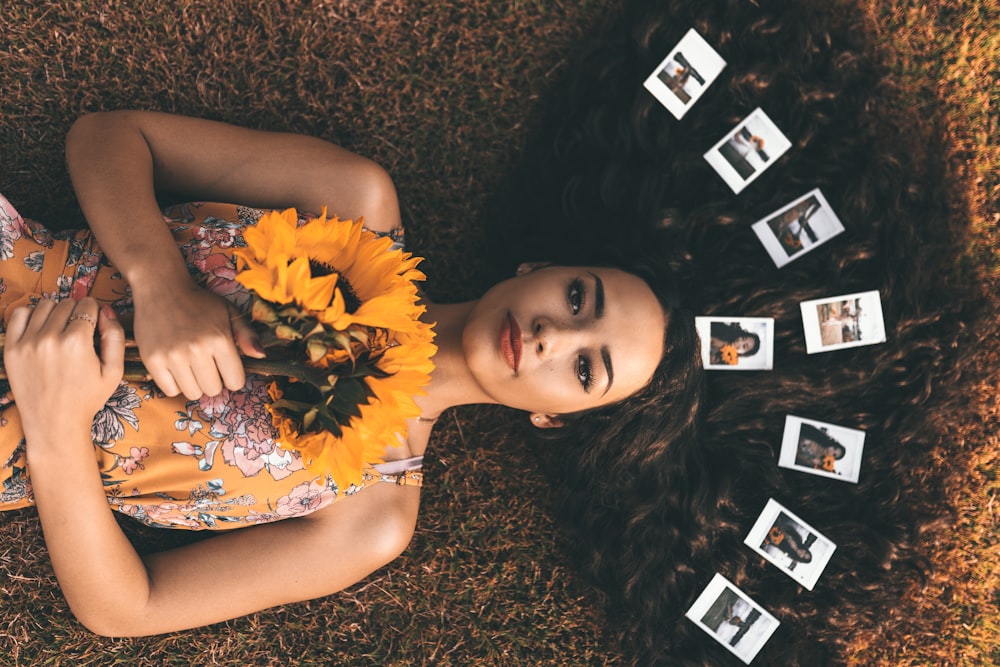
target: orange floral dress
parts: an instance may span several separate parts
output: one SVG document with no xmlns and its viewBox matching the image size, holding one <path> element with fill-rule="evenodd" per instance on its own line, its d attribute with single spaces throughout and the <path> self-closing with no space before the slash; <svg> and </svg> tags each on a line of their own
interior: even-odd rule
<svg viewBox="0 0 1000 667">
<path fill-rule="evenodd" d="M 93 422 L 92 433 L 96 458 L 111 508 L 149 525 L 188 529 L 231 529 L 305 515 L 328 505 L 342 494 L 351 495 L 376 482 L 421 485 L 420 460 L 366 467 L 363 485 L 340 490 L 331 478 L 308 472 L 297 453 L 279 448 L 266 405 L 269 380 L 249 374 L 244 389 L 188 402 L 183 396 L 166 397 L 150 382 L 122 382 Z M 133 310 L 130 288 L 119 273 L 109 264 L 90 231 L 53 232 L 23 217 L 0 195 L 0 316 L 5 324 L 13 308 L 46 297 L 57 299 L 90 295 L 113 306 L 123 321 L 129 321 Z M 232 249 L 244 245 L 242 229 L 257 222 L 264 211 L 234 205 L 193 203 L 172 207 L 163 214 L 196 282 L 245 310 L 250 305 L 249 293 L 238 283 Z M 17 406 L 5 380 L 0 383 L 0 511 L 31 506 L 33 498 Z M 401 229 L 392 238 L 401 245 Z M 58 406 L 53 406 L 53 417 L 58 418 Z"/>
</svg>

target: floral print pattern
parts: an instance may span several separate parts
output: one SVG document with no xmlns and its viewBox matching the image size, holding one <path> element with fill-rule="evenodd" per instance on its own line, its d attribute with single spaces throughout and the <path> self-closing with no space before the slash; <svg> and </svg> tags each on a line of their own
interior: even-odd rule
<svg viewBox="0 0 1000 667">
<path fill-rule="evenodd" d="M 268 380 L 250 375 L 244 388 L 193 401 L 164 395 L 151 383 L 121 383 L 94 420 L 92 430 L 96 458 L 111 508 L 145 524 L 169 528 L 223 530 L 301 516 L 325 507 L 342 495 L 355 494 L 371 483 L 421 484 L 420 471 L 386 475 L 373 467 L 365 470 L 363 485 L 341 491 L 328 479 L 307 471 L 298 454 L 282 450 L 275 441 L 275 431 L 266 407 Z M 0 315 L 16 304 L 35 302 L 43 296 L 59 299 L 89 294 L 114 306 L 120 315 L 132 311 L 131 291 L 119 273 L 109 266 L 95 240 L 86 231 L 51 232 L 23 218 L 0 196 Z M 164 217 L 196 281 L 243 309 L 249 304 L 249 295 L 235 280 L 236 268 L 232 250 L 244 245 L 242 230 L 260 219 L 260 210 L 228 205 L 192 203 L 167 209 Z M 34 501 L 16 404 L 0 382 L 0 510 L 29 506 Z"/>
<path fill-rule="evenodd" d="M 135 411 L 140 406 L 140 400 L 136 388 L 128 383 L 122 381 L 102 409 L 95 417 L 92 427 L 92 437 L 94 442 L 100 446 L 105 447 L 122 439 L 125 434 L 124 424 L 128 424 L 135 431 L 139 430 L 138 417 Z"/>
</svg>

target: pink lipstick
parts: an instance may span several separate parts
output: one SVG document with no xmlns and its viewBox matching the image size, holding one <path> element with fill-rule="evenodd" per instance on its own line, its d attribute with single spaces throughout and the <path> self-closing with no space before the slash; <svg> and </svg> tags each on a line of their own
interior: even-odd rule
<svg viewBox="0 0 1000 667">
<path fill-rule="evenodd" d="M 506 317 L 502 320 L 500 328 L 500 350 L 507 364 L 513 371 L 517 371 L 520 363 L 522 351 L 522 337 L 521 330 L 515 318 L 509 312 Z"/>
</svg>

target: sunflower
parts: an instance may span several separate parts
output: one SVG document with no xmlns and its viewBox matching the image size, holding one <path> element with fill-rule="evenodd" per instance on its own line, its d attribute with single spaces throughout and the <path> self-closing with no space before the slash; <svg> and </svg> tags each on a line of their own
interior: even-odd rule
<svg viewBox="0 0 1000 667">
<path fill-rule="evenodd" d="M 425 279 L 416 267 L 421 260 L 401 251 L 390 251 L 391 241 L 364 230 L 362 221 L 327 219 L 326 213 L 298 227 L 295 209 L 265 214 L 255 227 L 245 230 L 246 247 L 233 251 L 243 265 L 236 279 L 255 294 L 251 315 L 259 329 L 264 347 L 275 351 L 283 377 L 271 384 L 269 406 L 281 447 L 299 452 L 306 466 L 315 472 L 330 475 L 341 489 L 361 482 L 363 465 L 381 462 L 386 448 L 406 435 L 406 419 L 420 414 L 414 399 L 430 379 L 435 351 L 432 326 L 418 320 L 424 312 L 414 281 Z"/>
<path fill-rule="evenodd" d="M 720 355 L 723 363 L 729 365 L 736 365 L 738 362 L 738 353 L 735 346 L 727 344 L 720 349 Z"/>
</svg>

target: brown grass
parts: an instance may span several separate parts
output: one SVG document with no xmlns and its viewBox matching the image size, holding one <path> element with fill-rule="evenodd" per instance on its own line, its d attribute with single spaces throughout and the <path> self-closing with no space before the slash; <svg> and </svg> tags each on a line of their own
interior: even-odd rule
<svg viewBox="0 0 1000 667">
<path fill-rule="evenodd" d="M 79 220 L 62 162 L 62 138 L 71 121 L 84 111 L 128 107 L 157 109 L 216 118 L 251 126 L 312 133 L 335 141 L 386 164 L 401 191 L 412 250 L 433 257 L 434 293 L 447 298 L 467 298 L 483 288 L 471 258 L 483 251 L 484 239 L 475 222 L 485 198 L 517 153 L 535 111 L 535 101 L 584 34 L 619 3 L 613 1 L 469 0 L 459 3 L 424 0 L 290 0 L 250 3 L 233 0 L 57 0 L 13 1 L 0 12 L 0 189 L 24 212 L 45 221 L 71 224 Z M 92 637 L 70 615 L 51 574 L 37 522 L 31 511 L 0 515 L 0 662 L 5 665 L 604 665 L 624 662 L 605 641 L 595 600 L 569 569 L 548 509 L 552 502 L 545 472 L 509 433 L 510 412 L 480 408 L 447 415 L 434 444 L 418 533 L 404 557 L 341 595 L 260 613 L 216 626 L 154 638 L 115 640 Z M 855 665 L 1000 665 L 996 648 L 1000 561 L 996 504 L 999 408 L 994 374 L 973 395 L 979 419 L 955 425 L 961 451 L 942 454 L 945 464 L 967 466 L 966 484 L 952 490 L 960 519 L 953 530 L 927 536 L 938 570 L 928 587 L 915 587 L 884 626 L 856 639 Z M 932 3 L 871 0 L 871 12 L 916 112 L 930 113 L 939 98 L 976 206 L 975 242 L 968 255 L 1000 283 L 997 237 L 1000 153 L 997 117 L 1000 7 L 997 0 L 942 0 Z M 191 577 L 209 577 L 221 567 L 242 568 L 268 586 L 281 572 L 269 563 L 191 564 Z M 180 536 L 132 530 L 144 546 L 159 546 Z M 985 369 L 997 368 L 996 344 L 982 354 Z"/>
</svg>

